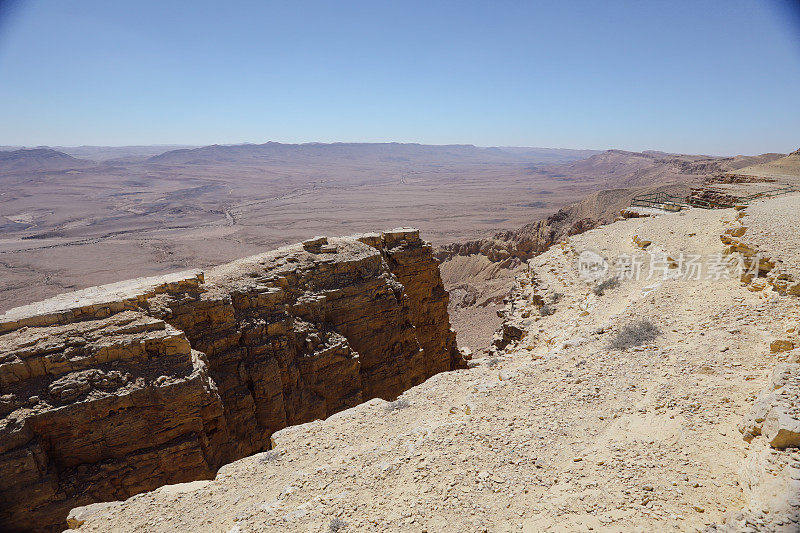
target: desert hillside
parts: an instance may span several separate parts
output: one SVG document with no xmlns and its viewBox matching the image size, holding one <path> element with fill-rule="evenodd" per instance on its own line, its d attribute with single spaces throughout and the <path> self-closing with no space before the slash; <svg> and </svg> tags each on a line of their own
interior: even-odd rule
<svg viewBox="0 0 800 533">
<path fill-rule="evenodd" d="M 632 152 L 611 150 L 576 162 L 537 169 L 538 175 L 547 176 L 556 183 L 560 180 L 585 180 L 593 176 L 603 180 L 605 188 L 592 192 L 587 190 L 583 198 L 515 230 L 506 230 L 489 237 L 440 245 L 436 255 L 442 263 L 442 273 L 446 288 L 451 292 L 450 314 L 461 344 L 480 350 L 487 348 L 493 330 L 501 324 L 497 314 L 515 276 L 525 261 L 565 238 L 614 221 L 637 195 L 661 193 L 684 197 L 699 187 L 705 191 L 707 183 L 731 180 L 719 178 L 736 172 L 743 167 L 782 159 L 782 154 L 768 154 L 722 158 L 669 154 L 658 152 Z M 730 194 L 751 194 L 753 183 L 741 185 L 716 185 L 731 188 Z M 800 186 L 800 173 L 783 179 Z M 767 183 L 765 188 L 774 188 L 776 183 Z"/>
<path fill-rule="evenodd" d="M 470 369 L 438 374 L 391 402 L 375 399 L 324 419 L 278 431 L 272 437 L 274 449 L 224 466 L 214 480 L 166 487 L 119 502 L 74 510 L 69 522 L 80 531 L 276 531 L 474 531 L 796 531 L 800 513 L 796 496 L 800 438 L 797 398 L 800 381 L 800 283 L 798 194 L 756 202 L 742 210 L 692 210 L 621 221 L 573 236 L 532 259 L 518 276 L 492 356 L 475 361 Z"/>
<path fill-rule="evenodd" d="M 74 507 L 70 525 L 112 530 L 202 527 L 183 521 L 197 511 L 176 508 L 174 517 L 153 522 L 154 498 L 192 491 L 191 497 L 223 497 L 206 503 L 209 509 L 235 507 L 216 487 L 252 455 L 268 451 L 270 468 L 286 455 L 288 468 L 268 473 L 283 488 L 294 485 L 296 472 L 313 472 L 354 496 L 354 505 L 385 516 L 367 523 L 275 494 L 270 513 L 245 523 L 235 515 L 211 518 L 214 528 L 230 519 L 246 529 L 352 527 L 359 529 L 427 524 L 425 528 L 532 529 L 591 527 L 630 530 L 665 524 L 678 529 L 739 519 L 719 511 L 741 507 L 749 498 L 771 508 L 785 487 L 768 484 L 743 494 L 734 489 L 709 492 L 650 487 L 641 499 L 643 518 L 634 512 L 642 468 L 655 465 L 681 478 L 687 461 L 707 465 L 693 474 L 698 486 L 728 487 L 734 481 L 733 460 L 747 450 L 728 441 L 730 423 L 758 445 L 762 432 L 774 448 L 792 441 L 792 397 L 765 396 L 755 406 L 787 414 L 774 423 L 756 412 L 742 424 L 740 416 L 760 384 L 753 373 L 771 365 L 757 350 L 765 341 L 775 352 L 792 351 L 795 340 L 778 336 L 778 321 L 794 314 L 790 294 L 797 293 L 793 241 L 795 195 L 751 204 L 744 210 L 687 210 L 667 215 L 651 209 L 619 215 L 642 193 L 733 195 L 797 185 L 798 178 L 741 177 L 740 167 L 783 162 L 778 154 L 731 158 L 609 151 L 574 162 L 523 167 L 524 157 L 544 157 L 540 153 L 466 147 L 316 145 L 297 147 L 267 145 L 176 150 L 147 160 L 112 163 L 173 173 L 178 163 L 192 173 L 286 164 L 292 157 L 305 177 L 314 159 L 371 161 L 422 158 L 416 164 L 434 166 L 435 161 L 495 172 L 506 158 L 516 158 L 512 175 L 547 184 L 563 198 L 580 190 L 583 198 L 520 228 L 434 247 L 409 228 L 337 239 L 320 237 L 224 265 L 120 282 L 123 272 L 138 272 L 148 256 L 137 256 L 128 235 L 141 231 L 162 244 L 176 237 L 194 251 L 173 267 L 217 243 L 198 239 L 210 227 L 190 204 L 220 192 L 215 186 L 176 196 L 169 212 L 180 231 L 165 231 L 162 208 L 41 231 L 42 219 L 79 215 L 80 211 L 10 217 L 2 266 L 25 281 L 50 267 L 33 262 L 21 270 L 14 261 L 73 254 L 75 270 L 54 285 L 20 284 L 17 289 L 43 291 L 102 267 L 116 283 L 84 289 L 8 310 L 0 319 L 1 467 L 15 473 L 2 493 L 2 522 L 12 529 L 57 530 Z M 49 175 L 79 180 L 83 167 L 43 172 L 38 165 L 74 163 L 52 151 L 18 153 L 31 168 L 5 172 L 10 184 L 52 186 Z M 755 273 L 683 278 L 685 256 L 721 257 L 756 265 Z M 368 455 L 392 466 L 405 464 L 409 426 L 419 447 L 428 447 L 427 471 L 388 467 L 373 475 Z M 576 268 L 586 250 L 608 258 L 604 278 L 587 282 Z M 649 271 L 630 280 L 615 280 L 616 260 L 638 252 Z M 358 478 L 372 480 L 356 489 L 323 473 L 343 459 L 347 453 Z M 640 449 L 639 436 L 664 426 L 671 428 L 660 455 Z M 711 323 L 738 334 L 713 358 Z M 627 346 L 608 339 L 626 336 L 640 317 L 650 317 L 641 340 Z M 83 253 L 113 244 L 120 254 L 106 266 Z M 323 443 L 324 454 L 291 456 L 304 437 Z M 397 518 L 377 493 L 417 503 Z M 225 228 L 277 228 L 242 223 L 241 210 L 225 210 Z M 385 189 L 388 182 L 362 180 L 356 175 L 343 190 Z M 747 484 L 759 483 L 763 454 L 752 456 Z M 706 504 L 690 506 L 698 516 L 666 503 L 677 494 L 684 503 L 700 497 Z M 761 312 L 770 331 L 736 329 Z M 243 247 L 230 239 L 210 257 L 226 257 Z M 143 227 L 104 234 L 135 215 Z M 347 447 L 326 440 L 332 424 L 339 426 Z M 718 401 L 709 391 L 725 392 L 719 408 L 703 410 L 691 406 Z M 255 481 L 239 475 L 258 498 L 270 493 Z M 500 454 L 477 458 L 476 441 Z M 592 510 L 577 517 L 571 503 L 576 498 Z M 326 500 L 309 480 L 308 501 Z M 100 190 L 107 194 L 118 186 L 107 175 Z M 720 450 L 692 449 L 694 437 Z M 411 491 L 423 479 L 425 490 L 414 497 L 396 490 Z M 10 190 L 14 201 L 34 202 L 31 196 Z M 114 271 L 112 262 L 135 258 L 124 270 Z M 595 511 L 625 508 L 600 520 Z M 475 211 L 478 195 L 461 198 Z M 598 492 L 621 481 L 626 490 Z M 667 448 L 689 450 L 677 460 Z M 702 373 L 702 383 L 682 378 Z M 146 265 L 160 273 L 165 263 Z M 557 152 L 552 157 L 587 155 Z M 753 263 L 757 251 L 769 256 Z"/>
<path fill-rule="evenodd" d="M 83 168 L 93 166 L 93 162 L 76 158 L 58 151 L 46 148 L 35 148 L 4 151 L 0 150 L 0 174 L 11 173 L 25 173 L 46 170 L 55 171 Z"/>
<path fill-rule="evenodd" d="M 739 169 L 734 173 L 737 175 L 771 179 L 776 180 L 789 180 L 796 179 L 800 174 L 800 149 L 786 156 L 781 158 L 752 165 Z"/>
</svg>

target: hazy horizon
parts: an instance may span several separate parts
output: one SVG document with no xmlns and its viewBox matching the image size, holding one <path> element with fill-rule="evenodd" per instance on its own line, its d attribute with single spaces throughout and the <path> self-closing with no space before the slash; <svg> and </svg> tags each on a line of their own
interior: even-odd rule
<svg viewBox="0 0 800 533">
<path fill-rule="evenodd" d="M 67 3 L 39 0 L 0 3 L 0 107 L 6 120 L 0 130 L 0 144 L 28 146 L 123 146 L 239 144 L 268 138 L 281 143 L 332 142 L 399 142 L 591 149 L 657 150 L 666 152 L 724 155 L 795 151 L 800 110 L 793 102 L 800 83 L 800 36 L 796 4 L 790 1 L 631 3 L 450 3 L 250 3 L 172 2 L 109 3 L 90 0 Z"/>
<path fill-rule="evenodd" d="M 354 141 L 333 141 L 329 142 L 315 141 L 304 141 L 294 143 L 269 140 L 261 142 L 244 142 L 234 143 L 216 142 L 208 144 L 188 144 L 172 143 L 103 145 L 99 144 L 65 145 L 48 145 L 44 144 L 34 145 L 0 145 L 0 152 L 15 149 L 27 149 L 48 148 L 57 150 L 62 149 L 101 148 L 165 148 L 165 151 L 185 149 L 194 149 L 212 146 L 243 146 L 247 145 L 256 146 L 272 143 L 287 145 L 293 145 L 344 144 L 401 144 L 427 146 L 472 146 L 476 148 L 551 150 L 577 151 L 581 152 L 592 151 L 600 153 L 611 150 L 629 151 L 634 153 L 661 152 L 669 154 L 681 155 L 681 152 L 671 152 L 656 148 L 646 148 L 639 150 L 630 150 L 614 147 L 606 147 L 600 148 L 592 147 L 546 146 L 478 145 L 468 143 L 457 143 L 435 144 L 410 141 L 370 141 L 366 142 Z M 758 155 L 762 153 L 790 153 L 800 148 L 800 140 L 797 141 L 798 148 L 790 149 L 783 152 L 769 151 L 771 152 L 747 153 L 743 152 L 737 153 L 694 153 L 686 152 L 685 155 L 696 155 L 716 157 L 728 157 L 740 155 Z"/>
</svg>

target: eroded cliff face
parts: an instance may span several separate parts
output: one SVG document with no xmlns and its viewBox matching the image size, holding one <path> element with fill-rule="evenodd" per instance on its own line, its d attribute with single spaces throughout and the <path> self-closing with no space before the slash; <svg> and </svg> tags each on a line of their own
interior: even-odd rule
<svg viewBox="0 0 800 533">
<path fill-rule="evenodd" d="M 201 272 L 195 271 L 92 288 L 9 311 L 0 318 L 0 476 L 0 523 L 12 530 L 61 528 L 70 508 L 94 502 L 121 499 L 166 484 L 213 477 L 220 465 L 269 448 L 270 434 L 282 428 L 324 417 L 375 397 L 390 399 L 438 372 L 464 367 L 447 314 L 448 298 L 429 244 L 421 241 L 417 230 L 403 229 L 336 239 L 318 238 Z"/>
</svg>

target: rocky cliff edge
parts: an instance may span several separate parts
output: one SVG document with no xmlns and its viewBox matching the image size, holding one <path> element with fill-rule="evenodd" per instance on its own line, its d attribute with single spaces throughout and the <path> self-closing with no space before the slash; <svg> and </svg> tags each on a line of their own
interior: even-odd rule
<svg viewBox="0 0 800 533">
<path fill-rule="evenodd" d="M 281 428 L 322 418 L 375 397 L 390 399 L 437 373 L 465 366 L 447 316 L 448 299 L 430 245 L 420 239 L 418 230 L 405 228 L 333 239 L 321 237 L 210 269 L 134 280 L 82 290 L 0 314 L 0 474 L 5 481 L 0 490 L 0 522 L 9 530 L 61 528 L 71 507 L 123 498 L 167 484 L 212 478 L 221 465 L 270 448 L 270 436 Z"/>
</svg>

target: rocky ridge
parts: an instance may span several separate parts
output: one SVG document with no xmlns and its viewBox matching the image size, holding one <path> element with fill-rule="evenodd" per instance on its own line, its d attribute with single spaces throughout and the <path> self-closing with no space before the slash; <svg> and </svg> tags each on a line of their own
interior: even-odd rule
<svg viewBox="0 0 800 533">
<path fill-rule="evenodd" d="M 440 374 L 408 390 L 394 403 L 375 399 L 322 420 L 276 431 L 274 449 L 227 465 L 212 482 L 167 487 L 99 508 L 75 509 L 71 525 L 81 531 L 162 531 L 208 529 L 216 531 L 585 531 L 696 531 L 714 527 L 762 531 L 793 531 L 793 517 L 768 502 L 794 501 L 784 491 L 799 458 L 796 447 L 774 448 L 763 434 L 745 441 L 739 431 L 763 388 L 778 386 L 783 395 L 790 395 L 794 383 L 783 369 L 774 374 L 776 363 L 792 365 L 797 352 L 776 341 L 794 341 L 800 314 L 795 297 L 771 289 L 746 290 L 738 276 L 692 276 L 684 256 L 729 257 L 720 236 L 736 224 L 739 211 L 690 209 L 677 213 L 624 220 L 571 237 L 532 259 L 520 274 L 503 316 L 510 334 L 492 356 L 472 361 L 472 369 Z M 641 277 L 621 278 L 618 284 L 597 292 L 597 284 L 617 274 L 613 263 L 595 279 L 585 279 L 575 264 L 586 250 L 610 260 L 636 254 L 647 261 Z M 747 234 L 775 258 L 783 254 L 770 240 L 796 245 L 796 236 L 763 237 L 758 222 L 766 213 L 777 212 L 788 228 L 796 227 L 796 211 L 783 212 L 775 199 L 748 207 Z M 630 324 L 646 317 L 658 333 L 633 346 L 615 347 L 614 341 Z M 649 265 L 661 266 L 649 276 Z M 771 219 L 760 226 L 776 227 Z"/>
<path fill-rule="evenodd" d="M 800 355 L 794 349 L 800 346 L 800 324 L 793 324 L 770 342 L 770 351 L 778 356 L 788 354 L 784 362 L 777 364 L 771 373 L 766 387 L 755 400 L 752 407 L 739 426 L 744 439 L 752 445 L 752 449 L 742 466 L 741 478 L 748 495 L 748 507 L 730 516 L 725 523 L 713 526 L 709 531 L 731 532 L 752 530 L 791 533 L 800 529 L 800 437 Z M 795 244 L 786 240 L 780 233 L 782 217 L 790 216 L 796 208 L 796 197 L 785 197 L 769 202 L 768 207 L 763 203 L 748 207 L 737 207 L 737 215 L 720 238 L 727 247 L 725 253 L 739 258 L 743 266 L 741 281 L 749 291 L 757 293 L 776 293 L 785 297 L 795 298 L 800 295 L 800 284 L 797 280 L 799 274 Z M 752 213 L 754 221 L 750 224 L 746 217 Z"/>
<path fill-rule="evenodd" d="M 447 317 L 448 298 L 430 248 L 412 228 L 340 238 L 319 238 L 210 269 L 128 281 L 81 291 L 9 311 L 0 318 L 0 470 L 6 481 L 0 491 L 0 520 L 8 530 L 62 528 L 69 508 L 98 502 L 123 499 L 163 485 L 212 478 L 225 463 L 269 449 L 272 433 L 288 426 L 323 418 L 373 398 L 391 399 L 437 373 L 465 366 Z"/>
<path fill-rule="evenodd" d="M 484 349 L 489 345 L 493 331 L 501 325 L 497 315 L 513 283 L 513 279 L 530 259 L 544 252 L 562 240 L 617 220 L 621 212 L 625 216 L 641 216 L 637 213 L 626 211 L 632 197 L 643 192 L 655 192 L 649 188 L 642 188 L 605 190 L 590 194 L 583 200 L 563 208 L 547 218 L 525 225 L 517 230 L 500 232 L 490 238 L 448 244 L 438 247 L 435 253 L 441 264 L 441 269 L 446 288 L 451 293 L 450 316 L 458 331 L 460 344 L 473 346 L 477 349 Z"/>
<path fill-rule="evenodd" d="M 792 533 L 800 529 L 800 393 L 800 354 L 794 349 L 800 347 L 800 323 L 796 323 L 797 302 L 792 298 L 800 295 L 799 273 L 795 241 L 787 238 L 795 226 L 780 223 L 793 217 L 798 197 L 789 196 L 749 206 L 736 206 L 733 217 L 725 219 L 720 241 L 726 246 L 721 253 L 737 263 L 739 279 L 747 290 L 771 301 L 776 301 L 776 296 L 786 297 L 789 311 L 778 314 L 791 319 L 785 328 L 768 341 L 768 351 L 781 360 L 769 374 L 766 388 L 757 397 L 738 425 L 738 430 L 750 448 L 740 466 L 738 483 L 745 492 L 745 506 L 725 515 L 720 523 L 709 525 L 706 531 L 726 533 L 760 531 Z M 492 352 L 499 355 L 519 349 L 522 343 L 535 345 L 536 341 L 530 339 L 529 330 L 535 314 L 530 305 L 541 311 L 558 305 L 558 294 L 534 272 L 530 271 L 518 277 L 503 313 L 503 325 L 494 338 Z M 661 253 L 669 269 L 676 269 L 675 275 L 680 275 L 678 263 L 662 249 L 648 252 L 651 262 Z M 636 247 L 646 250 L 658 239 L 646 240 L 637 233 L 631 239 Z M 559 245 L 564 254 L 577 254 L 574 245 L 565 241 Z M 756 214 L 753 232 L 747 222 L 749 211 Z M 589 315 L 591 303 L 587 300 L 581 307 L 583 314 Z M 644 289 L 643 293 L 657 290 L 660 282 Z M 606 333 L 610 326 L 601 326 L 594 333 Z M 557 348 L 566 349 L 574 341 L 568 341 Z M 782 252 L 789 256 L 787 262 L 779 257 Z M 776 228 L 785 228 L 782 235 Z"/>
<path fill-rule="evenodd" d="M 441 263 L 446 288 L 451 294 L 450 316 L 457 326 L 459 342 L 480 349 L 488 345 L 492 330 L 500 325 L 494 303 L 502 300 L 507 294 L 521 264 L 566 238 L 617 220 L 621 214 L 627 218 L 637 212 L 627 209 L 635 196 L 662 192 L 681 197 L 693 194 L 692 187 L 714 184 L 718 187 L 752 186 L 753 182 L 762 182 L 771 189 L 773 179 L 733 178 L 727 175 L 749 165 L 783 161 L 784 155 L 773 153 L 756 156 L 714 157 L 670 154 L 649 151 L 640 153 L 610 150 L 569 164 L 531 168 L 530 172 L 550 179 L 591 183 L 599 176 L 603 177 L 605 189 L 588 194 L 583 200 L 564 207 L 547 218 L 530 223 L 514 231 L 502 231 L 491 237 L 442 245 L 435 252 Z M 719 193 L 708 195 L 705 187 L 693 193 L 705 200 L 719 200 Z"/>
</svg>

